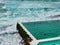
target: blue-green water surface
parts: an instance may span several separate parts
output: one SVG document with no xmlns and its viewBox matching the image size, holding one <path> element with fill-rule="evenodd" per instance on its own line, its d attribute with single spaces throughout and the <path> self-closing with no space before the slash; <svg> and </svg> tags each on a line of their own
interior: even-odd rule
<svg viewBox="0 0 60 45">
<path fill-rule="evenodd" d="M 51 21 L 53 20 L 49 21 L 45 21 L 35 22 L 29 22 L 23 23 L 23 24 L 33 36 L 37 39 L 42 39 L 55 37 L 60 35 L 60 20 Z"/>
<path fill-rule="evenodd" d="M 60 45 L 60 40 L 56 40 L 54 41 L 42 42 L 38 43 L 38 45 Z"/>
</svg>

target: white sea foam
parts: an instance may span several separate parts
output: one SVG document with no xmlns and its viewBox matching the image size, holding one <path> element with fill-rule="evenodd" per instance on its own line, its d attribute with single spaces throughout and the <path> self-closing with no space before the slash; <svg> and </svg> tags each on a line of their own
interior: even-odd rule
<svg viewBox="0 0 60 45">
<path fill-rule="evenodd" d="M 32 1 L 31 2 L 25 1 L 25 2 L 18 2 L 17 0 L 16 2 L 12 1 L 9 2 L 9 1 L 4 1 L 6 5 L 5 5 L 6 7 L 4 7 L 5 10 L 5 8 L 9 10 L 6 13 L 0 13 L 0 27 L 4 28 L 4 26 L 6 26 L 6 25 L 12 25 L 12 26 L 8 27 L 5 30 L 2 30 L 0 31 L 0 34 L 2 34 L 2 35 L 6 33 L 13 33 L 13 32 L 17 32 L 17 30 L 16 30 L 16 24 L 17 24 L 17 22 L 34 22 L 34 21 L 46 21 L 46 20 L 60 20 L 60 18 L 53 18 L 53 19 L 50 18 L 46 18 L 50 16 L 59 15 L 60 14 L 60 9 L 59 9 L 60 2 L 58 3 L 57 2 L 52 3 L 52 2 L 48 2 L 48 3 L 44 2 L 43 3 L 42 2 L 40 3 L 40 2 L 37 2 L 35 1 L 35 2 L 32 2 Z M 13 35 L 13 34 L 12 35 L 4 35 L 4 36 L 0 36 L 0 39 L 3 39 L 3 40 L 0 40 L 0 42 L 4 42 L 0 44 L 0 45 L 19 45 L 18 42 L 20 42 L 18 41 L 18 38 L 15 38 L 16 36 L 18 37 L 17 34 L 16 35 Z M 42 10 L 40 10 L 39 11 L 35 9 L 34 11 L 31 11 L 30 8 L 43 8 Z M 52 9 L 50 9 L 50 11 L 44 11 L 44 8 L 52 8 Z M 25 9 L 27 9 L 26 11 Z M 15 10 L 17 10 L 16 12 Z M 14 10 L 14 9 L 16 9 Z M 17 16 L 17 15 L 19 15 Z M 21 9 L 22 8 L 22 9 Z M 12 40 L 13 39 L 13 40 Z M 20 45 L 21 45 L 21 44 Z"/>
</svg>

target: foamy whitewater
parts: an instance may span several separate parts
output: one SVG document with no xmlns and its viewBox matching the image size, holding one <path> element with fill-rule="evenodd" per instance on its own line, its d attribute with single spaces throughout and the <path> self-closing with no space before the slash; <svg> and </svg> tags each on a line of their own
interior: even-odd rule
<svg viewBox="0 0 60 45">
<path fill-rule="evenodd" d="M 39 1 L 18 1 L 14 0 L 16 1 L 12 0 L 14 1 L 8 0 L 0 0 L 0 3 L 2 3 L 0 7 L 0 45 L 19 45 L 19 42 L 20 42 L 22 38 L 21 38 L 17 32 L 19 31 L 16 30 L 16 26 L 17 22 L 29 22 L 36 21 L 47 20 L 50 19 L 48 20 L 52 19 L 47 17 L 51 16 L 58 15 L 60 14 L 60 2 L 53 2 L 49 1 L 51 2 L 47 1 L 49 2 Z M 60 19 L 60 18 L 56 18 L 56 19 Z M 5 5 L 2 5 L 3 3 Z M 22 44 L 20 44 L 20 45 L 24 45 Z"/>
</svg>

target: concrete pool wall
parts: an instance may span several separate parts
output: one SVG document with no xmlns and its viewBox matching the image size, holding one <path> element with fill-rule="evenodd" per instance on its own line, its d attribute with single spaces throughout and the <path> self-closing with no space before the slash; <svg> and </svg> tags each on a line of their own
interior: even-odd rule
<svg viewBox="0 0 60 45">
<path fill-rule="evenodd" d="M 28 30 L 28 28 L 26 28 L 22 23 L 18 23 L 21 24 L 22 27 L 25 29 L 26 32 L 32 37 L 33 41 L 31 42 L 32 45 L 37 45 L 39 42 L 46 42 L 47 41 L 59 40 L 60 39 L 60 37 L 59 37 L 60 34 L 58 34 L 58 36 L 53 36 L 53 37 L 47 38 L 45 39 L 44 37 L 43 39 L 36 39 L 36 37 Z M 56 24 L 60 24 L 60 23 L 57 23 L 57 22 L 60 22 L 60 20 L 56 20 L 52 22 L 55 22 Z M 56 32 L 54 33 L 55 34 Z M 56 22 L 56 21 L 58 21 Z M 57 29 L 57 28 L 56 28 Z M 56 30 L 57 31 L 57 30 Z M 35 32 L 35 31 L 34 31 Z M 44 32 L 45 32 L 45 31 Z M 59 31 L 58 31 L 59 32 Z"/>
</svg>

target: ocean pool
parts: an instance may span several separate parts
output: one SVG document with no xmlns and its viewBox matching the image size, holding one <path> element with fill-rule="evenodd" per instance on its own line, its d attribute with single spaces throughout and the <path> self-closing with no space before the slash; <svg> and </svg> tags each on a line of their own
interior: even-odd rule
<svg viewBox="0 0 60 45">
<path fill-rule="evenodd" d="M 54 41 L 42 42 L 38 43 L 38 45 L 60 45 L 60 40 L 56 40 Z"/>
<path fill-rule="evenodd" d="M 40 39 L 52 38 L 55 37 L 60 36 L 60 20 L 54 20 L 52 21 L 51 19 L 50 21 L 46 21 L 34 22 L 27 22 L 23 23 L 23 24 L 28 31 L 37 39 L 39 40 Z"/>
</svg>

